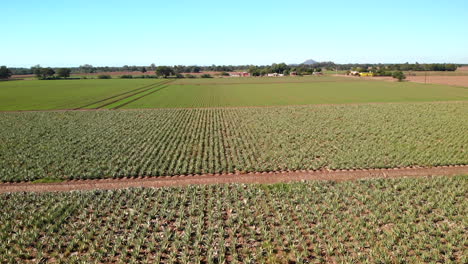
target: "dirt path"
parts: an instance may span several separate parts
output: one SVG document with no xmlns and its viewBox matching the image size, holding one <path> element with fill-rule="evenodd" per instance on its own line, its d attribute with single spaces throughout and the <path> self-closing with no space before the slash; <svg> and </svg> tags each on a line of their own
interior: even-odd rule
<svg viewBox="0 0 468 264">
<path fill-rule="evenodd" d="M 59 192 L 77 190 L 110 189 L 118 189 L 134 187 L 155 187 L 184 186 L 198 184 L 251 183 L 259 183 L 264 184 L 288 182 L 292 182 L 306 180 L 323 180 L 344 181 L 375 178 L 391 178 L 412 177 L 435 176 L 451 176 L 464 174 L 468 174 L 468 165 L 460 165 L 456 166 L 447 166 L 427 168 L 406 168 L 384 169 L 355 170 L 319 171 L 272 172 L 268 173 L 233 174 L 211 175 L 181 176 L 148 177 L 142 178 L 133 178 L 90 180 L 85 180 L 69 181 L 58 183 L 46 183 L 42 184 L 24 183 L 4 183 L 0 184 L 0 193 L 15 192 Z"/>
</svg>

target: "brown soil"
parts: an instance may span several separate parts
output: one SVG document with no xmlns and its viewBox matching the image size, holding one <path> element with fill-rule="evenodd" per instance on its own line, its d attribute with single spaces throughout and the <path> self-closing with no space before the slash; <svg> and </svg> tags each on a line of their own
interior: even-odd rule
<svg viewBox="0 0 468 264">
<path fill-rule="evenodd" d="M 266 184 L 301 181 L 304 180 L 319 180 L 346 181 L 363 179 L 380 178 L 424 177 L 425 176 L 450 176 L 468 174 L 468 165 L 458 165 L 456 166 L 446 166 L 426 168 L 415 167 L 409 168 L 379 169 L 345 170 L 327 171 L 329 170 L 313 171 L 271 172 L 240 174 L 218 174 L 186 176 L 172 176 L 116 179 L 86 180 L 81 180 L 69 181 L 58 183 L 45 183 L 41 184 L 27 183 L 4 183 L 0 184 L 0 193 L 15 192 L 59 192 L 77 190 L 110 189 L 118 189 L 134 187 L 158 187 L 181 186 L 204 184 L 250 183 L 262 184 Z"/>
<path fill-rule="evenodd" d="M 424 82 L 430 83 L 448 85 L 459 86 L 468 87 L 468 76 L 426 76 L 428 77 L 422 76 L 407 76 L 407 80 L 413 82 L 422 83 L 426 83 Z"/>
<path fill-rule="evenodd" d="M 407 76 L 406 81 L 421 83 L 436 84 L 448 85 L 455 86 L 468 87 L 468 76 L 433 76 L 427 75 L 429 76 Z M 363 80 L 386 81 L 395 82 L 398 81 L 394 78 L 385 76 L 379 77 L 362 77 L 348 76 L 351 78 L 361 79 Z"/>
</svg>

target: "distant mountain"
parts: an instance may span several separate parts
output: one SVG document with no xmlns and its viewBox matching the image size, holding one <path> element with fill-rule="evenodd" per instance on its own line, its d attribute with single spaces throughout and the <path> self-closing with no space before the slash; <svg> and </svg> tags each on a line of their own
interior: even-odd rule
<svg viewBox="0 0 468 264">
<path fill-rule="evenodd" d="M 301 64 L 310 65 L 317 64 L 318 62 L 312 59 L 308 59 L 310 60 L 307 60 Z"/>
</svg>

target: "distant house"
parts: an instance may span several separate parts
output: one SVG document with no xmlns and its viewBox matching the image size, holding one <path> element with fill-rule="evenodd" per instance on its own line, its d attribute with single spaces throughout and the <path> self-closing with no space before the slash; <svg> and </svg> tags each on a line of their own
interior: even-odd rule
<svg viewBox="0 0 468 264">
<path fill-rule="evenodd" d="M 292 72 L 291 71 L 290 76 L 297 76 L 297 72 Z"/>
<path fill-rule="evenodd" d="M 246 72 L 232 72 L 231 74 L 230 72 L 230 77 L 250 77 L 250 73 Z"/>
<path fill-rule="evenodd" d="M 268 72 L 267 77 L 284 77 L 284 74 L 274 73 L 269 73 Z"/>
</svg>

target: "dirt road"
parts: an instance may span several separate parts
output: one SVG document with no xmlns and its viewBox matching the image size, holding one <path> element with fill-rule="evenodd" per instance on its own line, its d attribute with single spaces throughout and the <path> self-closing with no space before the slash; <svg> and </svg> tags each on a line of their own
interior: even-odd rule
<svg viewBox="0 0 468 264">
<path fill-rule="evenodd" d="M 118 189 L 134 187 L 156 187 L 183 186 L 199 184 L 253 183 L 268 184 L 274 183 L 291 182 L 306 180 L 322 180 L 343 181 L 376 178 L 391 178 L 412 177 L 435 176 L 451 176 L 464 174 L 468 174 L 468 165 L 461 165 L 457 166 L 447 166 L 427 168 L 411 168 L 377 169 L 362 170 L 312 171 L 278 172 L 239 174 L 204 175 L 188 176 L 170 176 L 158 177 L 136 178 L 68 181 L 59 183 L 45 183 L 41 184 L 25 183 L 4 183 L 0 184 L 0 193 L 15 192 L 59 192 L 77 190 L 110 189 Z"/>
</svg>

